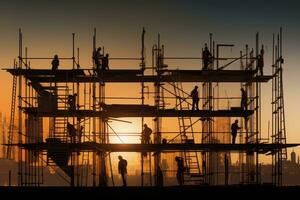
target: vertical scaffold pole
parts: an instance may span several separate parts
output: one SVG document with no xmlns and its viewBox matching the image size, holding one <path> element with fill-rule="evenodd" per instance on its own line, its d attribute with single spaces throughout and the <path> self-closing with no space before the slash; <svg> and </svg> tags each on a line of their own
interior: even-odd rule
<svg viewBox="0 0 300 200">
<path fill-rule="evenodd" d="M 93 187 L 97 186 L 96 185 L 96 165 L 97 159 L 96 161 L 97 156 L 97 152 L 93 152 L 93 165 L 92 169 L 93 183 Z M 93 82 L 92 85 L 92 107 L 93 111 L 96 111 L 96 95 L 95 82 Z M 97 142 L 96 139 L 96 119 L 94 118 L 92 118 L 92 130 L 93 142 Z M 93 45 L 93 51 L 95 51 L 96 47 L 96 28 L 94 28 Z M 95 73 L 93 73 L 94 75 L 95 77 Z M 95 65 L 94 68 L 95 70 Z"/>
<path fill-rule="evenodd" d="M 22 138 L 22 109 L 21 111 L 22 105 L 22 77 L 20 74 L 19 78 L 19 82 L 18 101 L 18 143 L 21 144 L 23 143 Z M 23 168 L 22 164 L 23 156 L 22 148 L 19 148 L 18 155 L 18 185 L 21 186 L 23 185 Z M 22 33 L 20 28 L 19 31 L 19 69 L 22 69 Z"/>
<path fill-rule="evenodd" d="M 145 51 L 144 42 L 145 32 L 145 28 L 143 27 L 142 35 L 141 40 L 141 66 L 142 74 L 144 77 L 145 65 Z M 142 152 L 141 154 L 141 186 L 144 186 L 144 171 L 143 173 L 144 167 L 144 163 L 143 158 L 144 156 Z M 144 90 L 145 86 L 143 80 L 141 83 L 141 104 L 144 105 Z M 145 117 L 142 117 L 141 122 L 141 130 L 143 130 L 144 118 Z"/>
</svg>

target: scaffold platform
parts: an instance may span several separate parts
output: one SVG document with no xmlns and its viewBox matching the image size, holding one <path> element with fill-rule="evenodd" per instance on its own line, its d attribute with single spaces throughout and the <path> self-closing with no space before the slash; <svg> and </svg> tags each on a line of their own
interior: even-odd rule
<svg viewBox="0 0 300 200">
<path fill-rule="evenodd" d="M 264 154 L 269 153 L 275 150 L 286 148 L 295 147 L 300 144 L 271 144 L 261 143 L 257 144 L 253 143 L 245 144 L 212 144 L 214 143 L 206 144 L 184 144 L 180 143 L 164 144 L 107 144 L 101 144 L 93 142 L 73 143 L 59 143 L 55 144 L 51 142 L 52 143 L 42 142 L 44 143 L 20 144 L 14 144 L 30 150 L 44 151 L 49 149 L 56 145 L 62 147 L 66 147 L 70 150 L 75 151 L 83 151 L 116 152 L 160 152 L 193 151 L 197 151 L 201 152 L 203 151 L 216 152 L 220 151 L 221 152 L 227 151 L 236 152 L 258 152 Z"/>
<path fill-rule="evenodd" d="M 210 117 L 248 117 L 255 112 L 252 110 L 248 110 L 246 111 L 241 109 L 223 110 L 186 110 L 164 109 L 158 109 L 154 106 L 144 105 L 138 104 L 140 105 L 106 105 L 104 111 L 84 110 L 77 110 L 73 111 L 65 110 L 57 110 L 49 112 L 45 112 L 41 111 L 36 107 L 25 107 L 23 108 L 27 114 L 29 114 L 40 117 L 157 117 L 155 116 L 164 117 L 203 117 L 201 118 Z"/>
<path fill-rule="evenodd" d="M 129 83 L 152 82 L 222 82 L 267 82 L 272 79 L 272 76 L 256 76 L 256 70 L 164 70 L 158 71 L 159 76 L 157 75 L 143 75 L 143 70 L 129 70 L 113 69 L 106 71 L 101 71 L 98 73 L 91 69 L 87 70 L 79 69 L 61 69 L 54 71 L 50 69 L 4 69 L 13 75 L 22 75 L 27 78 L 33 82 L 45 83 L 62 82 L 109 82 L 123 82 Z"/>
</svg>

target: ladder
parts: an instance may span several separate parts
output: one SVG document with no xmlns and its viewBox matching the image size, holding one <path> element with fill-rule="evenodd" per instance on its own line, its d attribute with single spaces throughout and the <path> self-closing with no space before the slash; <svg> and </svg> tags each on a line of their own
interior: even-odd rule
<svg viewBox="0 0 300 200">
<path fill-rule="evenodd" d="M 277 43 L 275 46 L 275 38 L 273 34 L 273 65 L 272 70 L 273 74 L 272 85 L 272 144 L 281 144 L 286 145 L 286 138 L 285 115 L 284 105 L 283 80 L 283 70 L 282 66 L 284 62 L 282 55 L 282 28 L 280 28 L 280 32 L 277 36 Z M 273 156 L 273 168 L 272 172 L 273 178 L 273 183 L 277 185 L 282 185 L 282 175 L 283 165 L 282 161 L 287 159 L 287 148 L 279 148 L 274 152 Z"/>
<path fill-rule="evenodd" d="M 55 117 L 54 126 L 54 137 L 59 139 L 63 142 L 67 143 L 68 141 L 68 135 L 67 131 L 68 132 L 66 124 L 67 124 L 67 119 L 64 117 Z"/>
<path fill-rule="evenodd" d="M 211 118 L 209 117 L 204 117 L 206 118 L 202 118 L 202 133 L 203 131 L 202 138 L 202 143 L 210 143 L 211 136 L 209 128 L 211 125 Z M 205 110 L 210 110 L 211 108 L 210 109 L 211 100 L 209 96 L 209 92 L 211 85 L 210 87 L 210 83 L 204 82 L 202 85 L 202 95 L 204 98 L 203 97 L 202 109 Z"/>
<path fill-rule="evenodd" d="M 82 152 L 81 155 L 81 168 L 80 185 L 83 186 L 89 186 L 89 174 L 93 173 L 92 172 L 92 162 L 90 162 L 90 156 L 92 156 L 92 152 L 91 154 L 88 150 L 87 152 Z M 88 142 L 92 140 L 92 138 L 90 134 L 90 126 L 91 122 L 89 118 L 82 118 L 80 119 L 82 120 L 77 123 L 83 124 L 83 129 L 81 137 L 81 141 L 78 141 L 81 143 Z M 92 105 L 90 99 L 88 98 L 91 93 L 91 85 L 88 87 L 87 88 L 85 84 L 84 86 L 84 92 L 83 94 L 84 102 L 83 106 L 84 110 L 89 109 L 93 106 Z"/>
<path fill-rule="evenodd" d="M 68 163 L 69 160 L 71 155 L 66 144 L 68 141 L 69 137 L 67 127 L 68 117 L 56 117 L 56 116 L 53 118 L 52 133 L 48 139 L 47 138 L 49 144 L 51 144 L 51 149 L 48 150 L 47 155 L 47 166 L 58 167 L 62 169 L 68 177 L 72 177 L 74 175 L 73 166 L 69 166 Z M 60 109 L 67 110 L 68 108 L 68 98 L 69 90 L 68 86 L 58 86 L 56 85 L 54 90 L 53 92 L 56 96 L 58 101 L 57 105 L 57 109 L 60 110 Z"/>
<path fill-rule="evenodd" d="M 273 84 L 273 99 L 272 103 L 273 107 L 273 112 L 272 112 L 274 123 L 276 123 L 274 132 L 273 137 L 273 143 L 282 144 L 286 144 L 286 136 L 285 117 L 284 102 L 283 89 L 282 68 L 274 67 L 277 68 L 273 76 L 274 76 Z M 284 160 L 288 159 L 287 158 L 287 150 L 288 149 L 284 148 L 280 151 L 280 157 Z"/>
<path fill-rule="evenodd" d="M 82 186 L 86 186 L 86 188 L 89 184 L 88 183 L 89 180 L 88 179 L 90 162 L 89 161 L 90 154 L 87 150 L 87 152 L 82 152 L 81 155 L 81 175 L 80 179 L 81 177 L 80 183 L 81 183 L 80 185 Z"/>
<path fill-rule="evenodd" d="M 54 117 L 54 132 L 53 137 L 60 139 L 63 142 L 68 142 L 68 137 L 69 139 L 67 127 L 68 118 L 66 117 Z M 59 86 L 61 87 L 56 87 L 56 94 L 58 101 L 57 109 L 60 110 L 60 109 L 67 110 L 68 108 L 68 100 L 69 90 L 68 86 Z"/>
<path fill-rule="evenodd" d="M 184 181 L 186 185 L 198 185 L 203 183 L 203 177 L 201 173 L 199 161 L 197 152 L 189 152 L 185 151 L 183 152 L 184 156 L 185 165 L 187 169 L 184 175 Z M 195 124 L 192 119 L 191 117 L 178 117 L 179 128 L 180 136 L 180 142 L 184 144 L 194 144 L 195 142 L 194 131 L 193 125 Z M 189 96 L 189 94 L 184 91 L 182 83 L 183 82 L 177 81 L 172 84 L 174 89 L 174 93 L 176 97 L 176 104 L 175 109 L 178 110 L 190 110 L 191 108 L 190 104 L 187 100 Z"/>
<path fill-rule="evenodd" d="M 11 154 L 12 150 L 13 146 L 12 148 L 13 137 L 15 114 L 16 97 L 17 81 L 17 77 L 15 74 L 13 77 L 13 83 L 11 99 L 11 112 L 9 126 L 8 136 L 8 140 L 7 155 L 6 154 L 7 159 L 11 159 Z"/>
<path fill-rule="evenodd" d="M 215 176 L 214 169 L 215 164 L 213 157 L 214 156 L 213 152 L 209 152 L 206 151 L 202 152 L 203 172 L 203 182 L 207 184 L 213 184 L 213 180 Z M 208 116 L 201 118 L 202 124 L 202 144 L 209 144 L 213 143 L 212 139 L 213 139 L 212 135 L 213 131 L 213 119 L 209 112 Z M 213 102 L 212 95 L 212 83 L 210 82 L 203 82 L 202 85 L 202 98 L 203 96 L 202 104 L 202 108 L 203 110 L 212 111 L 212 106 Z"/>
<path fill-rule="evenodd" d="M 277 107 L 276 111 L 274 111 L 279 113 L 279 125 L 278 138 L 278 142 L 282 144 L 286 144 L 286 136 L 285 117 L 284 103 L 283 86 L 283 80 L 282 73 L 282 69 L 281 67 L 278 73 L 279 78 L 278 76 L 279 82 L 278 80 L 279 88 L 278 86 L 279 91 L 278 92 L 279 94 L 275 101 L 275 104 L 279 104 L 275 107 Z M 283 148 L 281 152 L 280 150 L 281 155 L 280 157 L 284 160 L 288 159 L 287 158 L 287 148 Z"/>
</svg>

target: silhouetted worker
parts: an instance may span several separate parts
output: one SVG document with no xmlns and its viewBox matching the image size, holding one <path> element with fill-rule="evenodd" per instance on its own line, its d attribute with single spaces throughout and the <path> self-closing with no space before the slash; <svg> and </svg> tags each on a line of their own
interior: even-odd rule
<svg viewBox="0 0 300 200">
<path fill-rule="evenodd" d="M 253 65 L 254 67 L 253 63 L 255 62 L 255 57 L 253 55 L 253 49 L 250 53 L 250 60 L 249 58 L 250 61 L 247 65 L 245 69 L 245 70 L 249 70 L 253 69 Z"/>
<path fill-rule="evenodd" d="M 97 50 L 96 49 L 93 53 L 93 60 L 96 66 L 96 70 L 99 71 L 101 66 L 100 61 L 101 57 L 102 59 L 101 51 L 101 47 L 98 47 Z"/>
<path fill-rule="evenodd" d="M 78 142 L 81 143 L 81 139 L 83 134 L 83 131 L 84 127 L 82 126 L 80 126 L 80 129 L 78 131 Z"/>
<path fill-rule="evenodd" d="M 76 134 L 76 130 L 74 126 L 75 125 L 70 124 L 72 123 L 67 122 L 67 129 L 69 137 L 70 137 L 71 143 L 75 143 Z"/>
<path fill-rule="evenodd" d="M 151 137 L 152 129 L 149 128 L 147 124 L 144 124 L 144 128 L 142 132 L 142 144 L 150 144 L 151 142 Z"/>
<path fill-rule="evenodd" d="M 52 70 L 55 71 L 58 69 L 59 63 L 58 55 L 54 55 L 54 57 L 51 63 L 52 65 Z"/>
<path fill-rule="evenodd" d="M 202 51 L 203 66 L 203 70 L 207 70 L 210 63 L 212 63 L 212 56 L 209 50 L 208 51 L 207 43 L 205 43 L 205 47 L 203 53 Z"/>
<path fill-rule="evenodd" d="M 206 173 L 206 161 L 204 158 L 202 161 L 202 173 L 205 177 Z"/>
<path fill-rule="evenodd" d="M 248 98 L 247 93 L 242 87 L 241 90 L 241 107 L 243 110 L 247 110 Z"/>
<path fill-rule="evenodd" d="M 102 63 L 102 70 L 109 70 L 109 57 L 108 59 L 109 55 L 110 54 L 107 54 L 103 57 L 101 57 Z"/>
<path fill-rule="evenodd" d="M 231 126 L 232 142 L 232 144 L 235 144 L 235 140 L 237 135 L 237 131 L 240 129 L 241 129 L 238 125 L 238 120 L 235 120 L 235 121 Z"/>
<path fill-rule="evenodd" d="M 176 177 L 179 185 L 182 186 L 183 186 L 184 182 L 184 165 L 183 158 L 181 157 L 176 156 L 175 159 L 175 160 L 177 163 L 177 170 Z"/>
<path fill-rule="evenodd" d="M 73 95 L 68 95 L 68 99 L 69 111 L 75 111 L 76 109 L 76 100 L 77 94 L 76 93 Z"/>
<path fill-rule="evenodd" d="M 263 76 L 264 59 L 264 47 L 262 44 L 262 48 L 259 55 L 258 54 L 257 67 L 259 71 L 261 76 Z"/>
<path fill-rule="evenodd" d="M 119 174 L 121 174 L 123 183 L 123 186 L 127 186 L 126 178 L 125 176 L 127 173 L 127 160 L 123 159 L 121 155 L 119 155 L 118 158 L 119 159 L 118 168 Z"/>
<path fill-rule="evenodd" d="M 192 110 L 197 109 L 195 110 L 199 110 L 199 99 L 198 86 L 195 86 L 191 93 L 192 101 Z"/>
<path fill-rule="evenodd" d="M 157 186 L 159 187 L 163 187 L 164 182 L 163 173 L 160 167 L 161 166 L 158 166 L 157 171 Z"/>
<path fill-rule="evenodd" d="M 225 173 L 225 185 L 228 185 L 228 182 L 229 178 L 228 180 L 229 176 L 229 166 L 228 157 L 226 153 L 224 159 Z"/>
<path fill-rule="evenodd" d="M 152 129 L 147 126 L 149 125 L 145 124 L 144 123 L 144 128 L 142 132 L 141 143 L 144 144 L 150 144 L 151 142 L 151 137 Z M 142 156 L 147 157 L 147 152 L 143 152 L 142 155 Z"/>
</svg>

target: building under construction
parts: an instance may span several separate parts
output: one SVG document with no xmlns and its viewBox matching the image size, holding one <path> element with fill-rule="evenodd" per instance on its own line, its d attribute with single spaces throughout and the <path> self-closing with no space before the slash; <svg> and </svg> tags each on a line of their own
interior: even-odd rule
<svg viewBox="0 0 300 200">
<path fill-rule="evenodd" d="M 19 35 L 19 56 L 13 67 L 5 69 L 13 76 L 12 99 L 10 125 L 8 137 L 7 157 L 11 157 L 11 151 L 17 147 L 18 161 L 18 186 L 40 186 L 44 185 L 43 167 L 49 166 L 71 186 L 115 186 L 118 173 L 114 170 L 116 163 L 112 162 L 112 156 L 116 152 L 135 152 L 139 161 L 137 167 L 139 180 L 137 186 L 168 186 L 177 185 L 176 176 L 177 167 L 175 161 L 176 155 L 184 159 L 184 185 L 210 185 L 259 184 L 268 183 L 278 186 L 282 185 L 282 162 L 287 156 L 287 148 L 295 145 L 286 143 L 282 69 L 284 61 L 282 55 L 282 31 L 277 35 L 273 35 L 272 75 L 263 75 L 259 68 L 263 57 L 263 47 L 260 43 L 258 32 L 253 49 L 247 44 L 238 56 L 228 57 L 219 53 L 235 46 L 231 44 L 216 43 L 211 33 L 206 46 L 211 55 L 209 62 L 203 57 L 168 57 L 164 55 L 165 48 L 158 35 L 157 43 L 152 46 L 152 63 L 146 65 L 144 40 L 145 30 L 141 33 L 141 56 L 137 58 L 110 58 L 110 60 L 133 60 L 139 63 L 135 67 L 127 69 L 117 69 L 110 65 L 109 69 L 97 69 L 96 65 L 83 68 L 79 62 L 79 49 L 75 50 L 75 34 L 73 34 L 73 53 L 69 58 L 59 58 L 61 62 L 68 59 L 72 62 L 72 67 L 54 69 L 36 68 L 30 65 L 30 59 L 53 59 L 51 58 L 27 57 L 27 48 L 23 48 L 23 39 L 21 29 Z M 139 142 L 127 144 L 121 139 L 125 133 L 115 131 L 110 123 L 129 123 L 122 118 L 139 118 L 141 131 L 146 121 L 153 130 L 150 143 Z M 272 83 L 272 117 L 271 134 L 268 139 L 262 137 L 261 122 L 261 85 Z M 139 91 L 135 97 L 116 97 L 117 104 L 110 103 L 106 89 L 111 84 L 127 84 L 129 83 Z M 220 97 L 219 88 L 229 83 L 246 90 L 247 98 L 245 109 L 240 105 L 241 97 Z M 269 181 L 261 180 L 261 156 L 269 157 L 272 162 L 272 170 Z M 192 109 L 192 99 L 187 84 L 198 85 L 201 92 L 199 110 Z M 167 64 L 179 60 L 199 60 L 199 68 L 191 70 L 184 66 L 175 68 Z M 237 142 L 232 145 L 230 124 L 239 118 L 240 129 L 237 136 Z M 132 133 L 125 137 L 141 138 L 141 133 Z M 237 164 L 232 168 L 231 156 L 236 156 Z M 93 49 L 96 50 L 96 29 L 93 38 Z M 237 101 L 235 108 L 223 102 Z M 129 99 L 133 99 L 138 103 L 128 104 Z M 233 64 L 239 65 L 239 69 L 232 69 Z M 167 126 L 177 130 L 166 131 Z M 102 47 L 102 56 L 106 53 Z M 17 135 L 17 141 L 12 140 Z M 18 127 L 15 132 L 14 125 Z"/>
</svg>

